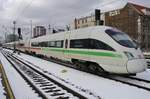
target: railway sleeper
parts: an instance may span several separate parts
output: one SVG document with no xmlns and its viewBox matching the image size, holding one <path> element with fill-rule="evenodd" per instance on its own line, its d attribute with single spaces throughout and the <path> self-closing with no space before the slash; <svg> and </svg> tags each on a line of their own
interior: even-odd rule
<svg viewBox="0 0 150 99">
<path fill-rule="evenodd" d="M 33 81 L 38 82 L 46 82 L 48 80 L 40 79 L 36 79 Z"/>
<path fill-rule="evenodd" d="M 71 96 L 72 97 L 72 94 L 70 95 L 70 94 L 68 94 L 68 92 L 66 90 L 61 90 L 61 87 L 60 88 L 56 86 L 56 87 L 50 87 L 50 89 L 49 90 L 53 90 L 53 91 L 56 91 L 54 93 L 50 93 L 51 96 L 56 97 L 55 99 L 68 99 Z M 33 75 L 35 75 L 36 73 L 34 73 L 33 72 L 32 73 L 29 71 L 28 70 L 31 70 L 27 68 L 26 72 L 30 73 L 28 75 L 30 75 L 31 77 L 33 77 Z M 39 80 L 38 78 L 37 83 L 40 82 L 40 80 L 41 80 L 42 83 L 43 83 L 43 79 L 42 78 Z M 58 91 L 60 89 L 61 91 Z M 46 81 L 45 79 L 44 81 Z M 58 88 L 58 90 L 56 90 Z M 26 73 L 27 74 L 27 73 Z M 57 87 L 57 88 L 56 87 Z M 40 88 L 41 89 L 41 88 Z M 43 91 L 44 91 L 44 90 Z M 69 96 L 69 97 L 68 97 Z"/>
<path fill-rule="evenodd" d="M 31 75 L 32 79 L 34 79 L 38 78 L 39 79 L 43 77 L 37 76 L 32 76 Z"/>
<path fill-rule="evenodd" d="M 42 89 L 45 90 L 46 93 L 50 93 L 50 92 L 53 92 L 53 90 L 57 90 L 56 88 L 51 89 L 52 88 Z M 59 89 L 58 89 L 59 90 Z M 61 90 L 60 91 L 61 91 Z"/>
<path fill-rule="evenodd" d="M 56 92 L 60 92 L 62 90 L 58 89 L 48 89 L 44 92 L 49 93 Z"/>
<path fill-rule="evenodd" d="M 44 84 L 40 85 L 40 87 L 42 87 L 53 86 L 53 84 Z"/>
<path fill-rule="evenodd" d="M 65 93 L 64 93 L 55 92 L 49 95 L 53 96 L 56 96 L 65 95 Z"/>
<path fill-rule="evenodd" d="M 35 83 L 38 84 L 42 84 L 43 85 L 50 84 L 50 82 L 41 82 L 39 83 Z"/>
<path fill-rule="evenodd" d="M 65 97 L 59 96 L 61 97 L 57 97 L 56 99 L 68 99 L 71 98 L 67 96 Z"/>
<path fill-rule="evenodd" d="M 41 89 L 46 90 L 48 89 L 49 91 L 49 89 L 52 90 L 54 89 L 51 89 L 50 85 L 49 87 L 45 87 Z"/>
</svg>

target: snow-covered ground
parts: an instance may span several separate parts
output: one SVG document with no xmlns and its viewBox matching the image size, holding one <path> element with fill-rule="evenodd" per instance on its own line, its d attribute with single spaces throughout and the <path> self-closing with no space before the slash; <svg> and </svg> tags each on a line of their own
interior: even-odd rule
<svg viewBox="0 0 150 99">
<path fill-rule="evenodd" d="M 145 90 L 134 87 L 111 80 L 106 79 L 95 75 L 83 72 L 70 68 L 63 66 L 37 58 L 28 55 L 22 54 L 20 55 L 16 55 L 19 57 L 28 61 L 29 61 L 34 64 L 38 66 L 48 72 L 56 75 L 56 76 L 61 78 L 67 81 L 73 85 L 84 88 L 84 89 L 89 90 L 89 92 L 95 93 L 97 95 L 101 97 L 103 98 L 101 99 L 149 99 L 150 97 L 150 92 Z M 138 74 L 137 77 L 142 77 L 148 79 L 150 79 L 150 72 L 148 69 L 146 72 Z"/>
<path fill-rule="evenodd" d="M 150 69 L 145 70 L 147 71 L 137 74 L 137 76 L 135 77 L 147 80 L 150 80 Z"/>
<path fill-rule="evenodd" d="M 0 55 L 0 59 L 2 63 L 6 74 L 8 79 L 13 92 L 16 99 L 42 99 L 40 98 L 39 98 L 37 94 L 34 93 L 34 92 L 30 87 L 16 71 L 11 65 L 4 57 L 1 52 Z M 6 98 L 1 98 L 1 90 L 0 92 L 0 99 L 4 99 Z M 0 86 L 1 88 L 1 84 Z"/>
</svg>

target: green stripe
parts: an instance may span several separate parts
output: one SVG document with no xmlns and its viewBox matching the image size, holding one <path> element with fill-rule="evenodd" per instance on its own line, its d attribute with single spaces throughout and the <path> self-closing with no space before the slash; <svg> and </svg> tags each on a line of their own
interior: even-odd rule
<svg viewBox="0 0 150 99">
<path fill-rule="evenodd" d="M 42 48 L 43 51 L 49 51 L 60 52 L 64 52 L 66 54 L 74 54 L 85 55 L 96 56 L 100 56 L 111 57 L 122 58 L 122 55 L 117 53 L 107 52 L 98 52 L 90 51 L 84 50 L 86 51 L 76 50 L 67 50 L 60 48 Z"/>
</svg>

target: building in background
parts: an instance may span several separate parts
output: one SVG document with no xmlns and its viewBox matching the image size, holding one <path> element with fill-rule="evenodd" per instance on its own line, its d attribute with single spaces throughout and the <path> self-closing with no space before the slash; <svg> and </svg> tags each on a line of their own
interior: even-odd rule
<svg viewBox="0 0 150 99">
<path fill-rule="evenodd" d="M 80 18 L 77 19 L 76 17 L 73 24 L 73 28 L 76 29 L 87 27 L 91 26 L 95 26 L 96 24 L 95 18 L 95 14 L 93 15 L 92 15 Z M 100 20 L 104 20 L 103 21 L 105 20 L 104 14 L 101 14 Z M 104 24 L 105 24 L 105 23 L 104 22 Z"/>
<path fill-rule="evenodd" d="M 16 34 L 10 34 L 6 36 L 5 42 L 7 43 L 17 41 L 19 40 L 19 36 Z"/>
<path fill-rule="evenodd" d="M 104 25 L 114 27 L 119 29 L 126 33 L 141 45 L 142 48 L 148 50 L 148 49 L 150 50 L 150 17 L 150 8 L 138 5 L 131 3 L 127 3 L 126 5 L 120 8 L 116 9 L 112 11 L 102 12 L 101 15 L 101 20 L 105 21 L 104 22 Z M 82 28 L 85 27 L 97 25 L 95 23 L 95 15 L 92 15 L 90 16 L 77 19 L 74 20 L 74 29 Z"/>
<path fill-rule="evenodd" d="M 35 38 L 41 36 L 46 35 L 46 28 L 43 26 L 36 26 L 33 30 L 33 38 Z"/>
<path fill-rule="evenodd" d="M 131 36 L 130 37 L 135 40 L 139 42 L 137 43 L 140 43 L 141 47 L 145 49 L 146 49 L 150 48 L 150 41 L 149 43 L 150 39 L 150 8 L 149 8 L 142 6 L 130 3 L 127 3 L 124 8 L 115 10 L 114 11 L 106 12 L 105 15 L 105 25 L 107 26 L 111 26 L 119 29 L 123 31 L 124 32 L 129 33 L 127 34 Z"/>
</svg>

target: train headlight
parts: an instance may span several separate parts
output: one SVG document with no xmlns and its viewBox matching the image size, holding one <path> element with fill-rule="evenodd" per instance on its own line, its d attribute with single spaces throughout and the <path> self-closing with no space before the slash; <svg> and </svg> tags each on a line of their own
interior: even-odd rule
<svg viewBox="0 0 150 99">
<path fill-rule="evenodd" d="M 126 56 L 127 56 L 129 60 L 132 60 L 134 57 L 132 53 L 128 52 L 124 52 Z"/>
</svg>

